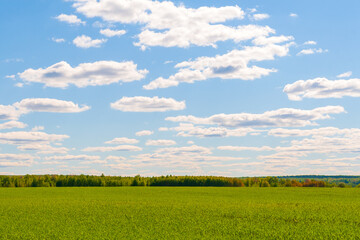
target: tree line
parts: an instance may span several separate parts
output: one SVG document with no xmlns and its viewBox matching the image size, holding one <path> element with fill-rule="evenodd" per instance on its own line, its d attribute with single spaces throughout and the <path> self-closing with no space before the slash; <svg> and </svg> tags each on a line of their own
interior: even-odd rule
<svg viewBox="0 0 360 240">
<path fill-rule="evenodd" d="M 12 176 L 6 175 L 0 175 L 0 187 L 93 187 L 91 186 L 104 187 L 131 186 L 199 186 L 234 187 L 353 187 L 355 186 L 360 187 L 360 177 L 355 178 L 357 182 L 356 186 L 353 178 L 351 182 L 332 182 L 327 180 L 332 178 L 324 178 L 324 180 L 305 178 L 265 177 L 248 177 L 242 178 L 211 176 L 174 176 L 170 175 L 166 176 L 148 177 L 142 177 L 138 175 L 134 177 L 109 176 L 77 175 L 16 175 Z"/>
</svg>

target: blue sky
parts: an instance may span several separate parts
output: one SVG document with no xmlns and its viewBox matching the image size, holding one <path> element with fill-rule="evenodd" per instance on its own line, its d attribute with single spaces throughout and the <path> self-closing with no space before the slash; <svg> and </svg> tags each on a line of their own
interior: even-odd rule
<svg viewBox="0 0 360 240">
<path fill-rule="evenodd" d="M 18 1 L 4 0 L 0 4 L 0 128 L 0 174 L 55 174 L 158 175 L 202 175 L 247 176 L 304 174 L 360 174 L 360 116 L 359 112 L 360 82 L 358 64 L 360 31 L 357 25 L 360 20 L 357 11 L 360 5 L 359 1 L 327 1 L 326 6 L 321 1 L 171 1 L 129 0 Z"/>
</svg>

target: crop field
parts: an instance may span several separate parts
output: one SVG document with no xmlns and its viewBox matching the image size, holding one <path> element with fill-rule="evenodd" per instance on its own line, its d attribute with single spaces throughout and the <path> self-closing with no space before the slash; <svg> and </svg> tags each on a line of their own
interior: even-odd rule
<svg viewBox="0 0 360 240">
<path fill-rule="evenodd" d="M 227 188 L 205 187 L 119 187 L 77 188 L 0 188 L 0 239 L 7 239 L 359 239 L 360 233 L 360 188 Z"/>
</svg>

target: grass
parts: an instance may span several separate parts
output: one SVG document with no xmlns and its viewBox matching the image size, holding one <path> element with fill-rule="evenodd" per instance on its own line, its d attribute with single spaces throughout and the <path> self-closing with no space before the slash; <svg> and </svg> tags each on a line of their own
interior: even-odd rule
<svg viewBox="0 0 360 240">
<path fill-rule="evenodd" d="M 360 189 L 318 188 L 233 188 L 191 187 L 119 187 L 117 188 L 0 188 L 0 239 L 359 239 L 360 233 Z"/>
</svg>

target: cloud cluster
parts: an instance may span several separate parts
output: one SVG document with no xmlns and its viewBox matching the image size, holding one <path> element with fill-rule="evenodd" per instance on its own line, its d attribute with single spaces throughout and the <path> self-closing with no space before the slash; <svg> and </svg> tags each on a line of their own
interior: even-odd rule
<svg viewBox="0 0 360 240">
<path fill-rule="evenodd" d="M 317 48 L 313 48 L 311 49 L 304 49 L 297 53 L 297 56 L 305 55 L 309 55 L 317 53 L 325 53 L 329 51 L 326 48 L 325 50 L 321 48 L 315 49 Z"/>
<path fill-rule="evenodd" d="M 236 137 L 249 135 L 247 134 L 251 133 L 258 132 L 258 131 L 252 128 L 244 128 L 244 127 L 232 129 L 227 128 L 223 127 L 211 127 L 195 126 L 194 124 L 188 123 L 180 123 L 179 126 L 166 129 L 160 129 L 163 131 L 167 131 L 169 130 L 178 132 L 176 136 L 189 137 L 197 137 L 201 138 L 208 137 L 229 137 L 236 136 Z"/>
<path fill-rule="evenodd" d="M 115 138 L 109 141 L 104 142 L 107 144 L 134 144 L 135 144 L 139 142 L 137 139 L 131 139 L 124 137 L 120 138 Z"/>
<path fill-rule="evenodd" d="M 329 80 L 326 78 L 316 78 L 314 79 L 304 80 L 300 80 L 295 82 L 291 84 L 287 84 L 284 88 L 283 91 L 287 94 L 289 99 L 294 101 L 298 101 L 304 98 L 341 98 L 346 96 L 353 97 L 360 97 L 360 79 L 356 78 L 351 79 L 347 80 Z"/>
<path fill-rule="evenodd" d="M 185 61 L 178 64 L 174 67 L 180 68 L 178 72 L 166 79 L 161 77 L 158 78 L 148 84 L 143 86 L 144 89 L 150 90 L 160 88 L 166 88 L 179 85 L 179 83 L 193 83 L 196 81 L 203 81 L 212 78 L 231 79 L 252 80 L 268 75 L 273 72 L 276 72 L 276 69 L 270 69 L 261 67 L 254 65 L 249 65 L 250 62 L 258 62 L 266 60 L 272 60 L 277 56 L 282 57 L 287 55 L 291 44 L 277 45 L 273 42 L 289 41 L 292 37 L 284 37 L 267 40 L 264 38 L 255 39 L 254 42 L 267 45 L 247 47 L 241 50 L 233 50 L 223 55 L 218 55 L 214 57 L 200 57 L 193 61 Z"/>
<path fill-rule="evenodd" d="M 336 76 L 338 78 L 347 78 L 351 76 L 352 75 L 352 71 L 347 71 L 349 72 L 345 72 Z"/>
<path fill-rule="evenodd" d="M 86 23 L 87 22 L 83 21 L 80 19 L 75 15 L 59 14 L 61 15 L 56 16 L 55 18 L 60 21 L 63 22 L 70 23 L 68 24 L 81 25 L 85 25 Z"/>
<path fill-rule="evenodd" d="M 185 109 L 186 105 L 185 106 L 185 101 L 176 101 L 175 99 L 169 98 L 149 97 L 138 96 L 134 97 L 124 97 L 117 101 L 111 104 L 111 108 L 122 111 L 127 112 L 159 112 L 172 111 L 181 110 Z"/>
<path fill-rule="evenodd" d="M 87 155 L 63 155 L 61 156 L 50 156 L 43 158 L 47 161 L 93 161 L 100 160 L 100 158 L 99 156 Z"/>
<path fill-rule="evenodd" d="M 36 151 L 37 154 L 66 154 L 69 150 L 68 148 L 64 147 L 54 147 L 50 145 L 50 142 L 47 143 L 35 141 L 35 142 L 22 145 L 21 145 L 16 148 L 22 151 Z"/>
<path fill-rule="evenodd" d="M 36 112 L 45 112 L 68 113 L 76 113 L 86 111 L 90 109 L 90 107 L 85 105 L 79 107 L 79 105 L 74 103 L 70 101 L 66 101 L 62 100 L 46 98 L 27 98 L 13 104 L 21 113 Z"/>
<path fill-rule="evenodd" d="M 75 67 L 70 66 L 67 62 L 61 61 L 47 68 L 32 69 L 28 69 L 23 72 L 18 74 L 22 80 L 28 83 L 41 83 L 48 87 L 65 88 L 72 84 L 78 87 L 96 86 L 107 85 L 114 83 L 136 81 L 144 78 L 148 72 L 146 69 L 140 70 L 137 69 L 137 65 L 130 61 L 123 62 L 107 61 L 99 61 L 91 63 L 82 63 Z"/>
<path fill-rule="evenodd" d="M 79 105 L 74 103 L 70 101 L 66 101 L 62 100 L 46 98 L 27 98 L 15 103 L 11 105 L 0 105 L 0 120 L 17 120 L 21 115 L 26 114 L 32 112 L 46 112 L 69 113 L 76 113 L 85 111 L 90 109 L 90 107 L 85 105 L 79 107 Z M 23 128 L 26 126 L 21 123 L 15 121 L 11 121 L 0 125 L 0 129 L 8 128 L 13 127 Z"/>
<path fill-rule="evenodd" d="M 156 140 L 148 140 L 146 143 L 147 146 L 167 146 L 176 145 L 176 142 L 173 140 L 160 139 Z"/>
<path fill-rule="evenodd" d="M 141 33 L 138 36 L 139 41 L 135 44 L 144 48 L 148 46 L 181 47 L 189 47 L 190 45 L 205 46 L 216 46 L 216 42 L 221 41 L 232 40 L 236 42 L 247 40 L 260 36 L 266 36 L 270 33 L 275 32 L 271 28 L 253 25 L 238 26 L 236 27 L 220 24 L 230 20 L 240 20 L 245 17 L 245 13 L 239 6 L 211 7 L 201 7 L 196 9 L 188 8 L 182 5 L 177 6 L 173 3 L 169 1 L 133 0 L 125 0 L 120 2 L 115 0 L 98 1 L 86 0 L 76 0 L 73 6 L 77 12 L 81 13 L 90 18 L 99 17 L 108 22 L 115 22 L 129 24 L 140 24 L 144 26 Z M 257 20 L 266 18 L 266 15 L 258 14 L 254 16 Z"/>
<path fill-rule="evenodd" d="M 31 155 L 27 154 L 1 154 L 0 152 L 0 167 L 17 167 L 30 166 L 34 164 L 35 157 Z"/>
<path fill-rule="evenodd" d="M 252 19 L 256 21 L 262 20 L 270 18 L 270 15 L 269 14 L 261 13 L 256 13 L 258 14 L 254 14 L 251 16 L 251 20 Z"/>
<path fill-rule="evenodd" d="M 27 124 L 17 121 L 10 121 L 0 124 L 0 130 L 4 129 L 19 128 L 23 128 L 27 127 Z"/>
<path fill-rule="evenodd" d="M 91 37 L 84 35 L 82 35 L 77 37 L 73 40 L 73 44 L 77 47 L 82 48 L 88 48 L 93 47 L 97 48 L 102 47 L 100 46 L 108 40 L 104 39 L 92 39 Z"/>
<path fill-rule="evenodd" d="M 310 110 L 305 110 L 289 108 L 283 108 L 271 111 L 268 111 L 261 114 L 244 113 L 232 114 L 217 114 L 206 118 L 196 117 L 191 115 L 185 116 L 167 117 L 165 120 L 175 122 L 184 122 L 196 124 L 215 125 L 226 127 L 291 127 L 312 125 L 316 125 L 317 120 L 329 119 L 331 114 L 337 114 L 346 112 L 342 106 L 327 106 L 325 107 L 321 107 Z"/>
<path fill-rule="evenodd" d="M 139 131 L 134 134 L 137 136 L 146 136 L 151 135 L 155 132 L 148 130 L 141 130 L 143 131 Z"/>
<path fill-rule="evenodd" d="M 83 149 L 82 151 L 91 152 L 102 152 L 119 151 L 142 151 L 142 148 L 138 147 L 139 146 L 129 145 L 118 145 L 120 146 L 108 147 L 88 147 Z"/>
<path fill-rule="evenodd" d="M 120 36 L 125 34 L 127 32 L 124 30 L 113 30 L 108 28 L 106 29 L 101 29 L 100 32 L 101 34 L 106 36 L 109 37 Z"/>
<path fill-rule="evenodd" d="M 69 138 L 69 136 L 65 135 L 54 134 L 50 134 L 43 132 L 35 132 L 15 131 L 17 132 L 12 132 L 0 133 L 0 143 L 6 144 L 19 145 L 31 145 L 35 143 L 40 144 L 48 144 L 52 142 L 58 141 L 62 141 L 67 138 Z"/>
</svg>

